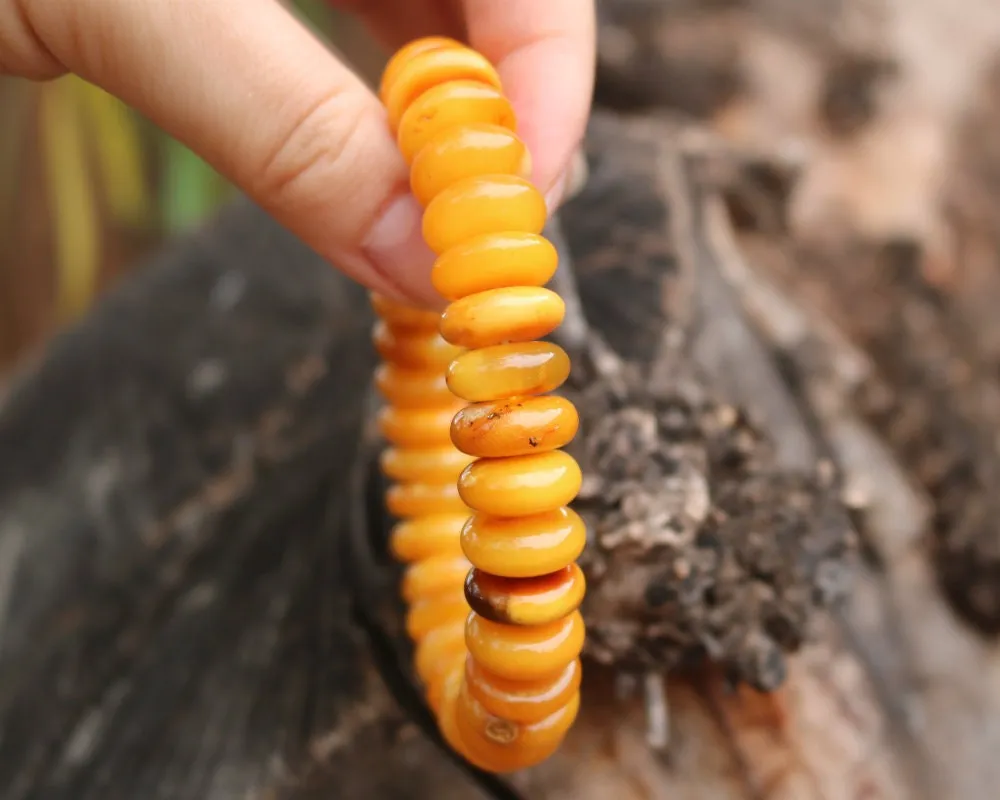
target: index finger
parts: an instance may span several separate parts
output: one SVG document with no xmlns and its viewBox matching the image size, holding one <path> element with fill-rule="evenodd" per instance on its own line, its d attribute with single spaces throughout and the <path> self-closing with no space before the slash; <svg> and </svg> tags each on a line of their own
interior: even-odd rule
<svg viewBox="0 0 1000 800">
<path fill-rule="evenodd" d="M 517 115 L 519 133 L 527 144 L 533 160 L 533 180 L 541 191 L 556 202 L 572 157 L 583 136 L 590 109 L 594 78 L 596 38 L 595 3 L 589 0 L 463 0 L 469 44 L 494 63 Z"/>
</svg>

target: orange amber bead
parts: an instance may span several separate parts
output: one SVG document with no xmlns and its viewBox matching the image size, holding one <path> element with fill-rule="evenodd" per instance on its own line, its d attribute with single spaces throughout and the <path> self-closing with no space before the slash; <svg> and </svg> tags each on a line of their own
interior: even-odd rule
<svg viewBox="0 0 1000 800">
<path fill-rule="evenodd" d="M 409 567 L 404 574 L 401 589 L 401 595 L 405 601 L 412 602 L 420 598 L 427 598 L 445 591 L 454 596 L 457 589 L 463 588 L 472 566 L 463 555 L 443 554 L 428 558 Z"/>
<path fill-rule="evenodd" d="M 540 235 L 518 232 L 502 232 L 479 236 L 461 243 L 442 254 L 435 263 L 432 273 L 432 282 L 436 290 L 446 299 L 453 300 L 484 291 L 514 286 L 541 286 L 550 281 L 557 269 L 558 253 L 551 243 Z"/>
<path fill-rule="evenodd" d="M 407 633 L 413 641 L 419 641 L 435 629 L 467 618 L 469 614 L 469 608 L 461 592 L 449 595 L 445 593 L 418 601 L 409 607 L 406 618 L 406 625 Z"/>
<path fill-rule="evenodd" d="M 394 557 L 405 563 L 417 562 L 441 554 L 456 554 L 462 551 L 459 537 L 468 517 L 466 513 L 460 513 L 430 515 L 407 520 L 396 524 L 391 531 L 390 546 Z"/>
<path fill-rule="evenodd" d="M 377 419 L 380 431 L 387 440 L 403 448 L 421 448 L 446 445 L 451 441 L 449 428 L 454 415 L 460 407 L 454 402 L 448 406 L 435 409 L 409 409 L 386 406 L 379 410 Z"/>
<path fill-rule="evenodd" d="M 466 629 L 466 643 L 472 657 L 491 673 L 514 680 L 539 680 L 561 673 L 566 664 L 579 656 L 584 642 L 585 628 L 580 611 L 575 611 L 564 619 L 544 625 L 528 627 L 515 626 L 495 623 L 474 613 L 469 616 Z"/>
<path fill-rule="evenodd" d="M 376 324 L 373 338 L 376 350 L 385 361 L 403 367 L 429 369 L 442 369 L 461 353 L 462 349 L 458 348 L 443 340 L 437 331 L 396 330 L 381 321 Z"/>
<path fill-rule="evenodd" d="M 452 303 L 441 316 L 440 333 L 445 340 L 459 347 L 476 349 L 507 342 L 525 342 L 539 339 L 549 334 L 561 324 L 565 315 L 565 304 L 558 294 L 544 288 L 527 286 L 490 290 L 465 297 Z"/>
<path fill-rule="evenodd" d="M 466 178 L 450 186 L 438 194 L 427 207 L 422 222 L 423 236 L 430 249 L 439 255 L 468 239 L 486 234 L 513 230 L 537 234 L 543 229 L 548 214 L 544 199 L 535 186 L 526 179 L 510 175 L 486 175 Z"/>
<path fill-rule="evenodd" d="M 491 621 L 513 625 L 540 625 L 557 621 L 579 607 L 584 597 L 586 584 L 582 570 L 576 564 L 572 564 L 551 574 L 530 578 L 507 578 L 489 574 L 479 569 L 471 570 L 465 582 L 465 596 L 473 611 Z"/>
<path fill-rule="evenodd" d="M 405 408 L 438 407 L 453 403 L 456 397 L 448 388 L 445 378 L 444 369 L 436 370 L 409 368 L 383 363 L 378 366 L 375 373 L 376 388 L 389 404 Z"/>
<path fill-rule="evenodd" d="M 370 297 L 373 309 L 378 317 L 393 327 L 403 329 L 412 328 L 430 330 L 437 330 L 440 318 L 439 313 L 413 307 L 385 297 L 374 292 Z"/>
<path fill-rule="evenodd" d="M 464 47 L 461 43 L 448 37 L 437 36 L 433 37 L 426 37 L 413 41 L 396 51 L 387 63 L 383 71 L 379 89 L 379 98 L 384 104 L 386 99 L 387 91 L 395 82 L 400 69 L 414 57 L 425 52 L 442 49 L 460 49 Z"/>
<path fill-rule="evenodd" d="M 583 521 L 574 510 L 564 507 L 551 512 L 527 517 L 509 518 L 475 514 L 464 524 L 461 534 L 461 546 L 468 559 L 482 569 L 495 575 L 514 578 L 534 577 L 555 571 L 576 560 L 586 547 L 586 529 Z"/>
<path fill-rule="evenodd" d="M 571 502 L 579 491 L 582 480 L 582 473 L 576 461 L 565 452 L 557 450 L 544 453 L 496 459 L 486 458 L 474 461 L 461 474 L 458 485 L 459 494 L 466 504 L 477 511 L 496 516 L 517 517 L 552 511 Z"/>
<path fill-rule="evenodd" d="M 514 681 L 491 673 L 472 659 L 467 659 L 465 666 L 465 676 L 470 695 L 476 699 L 489 714 L 518 723 L 529 724 L 544 719 L 566 704 L 579 689 L 582 671 L 580 659 L 572 660 L 556 677 L 529 681 Z"/>
<path fill-rule="evenodd" d="M 514 130 L 516 126 L 516 118 L 510 102 L 494 87 L 475 81 L 453 81 L 430 89 L 418 97 L 404 113 L 398 127 L 397 140 L 400 151 L 407 164 L 411 164 L 416 155 L 440 132 L 455 126 L 482 123 L 492 124 Z"/>
<path fill-rule="evenodd" d="M 436 713 L 440 710 L 440 702 L 444 687 L 444 683 L 449 674 L 462 674 L 468 653 L 465 643 L 465 620 L 451 623 L 429 632 L 415 647 L 414 666 L 418 677 L 425 687 L 428 701 Z"/>
<path fill-rule="evenodd" d="M 455 482 L 462 471 L 472 461 L 471 457 L 452 446 L 438 447 L 413 449 L 390 448 L 384 451 L 380 458 L 380 465 L 384 474 L 391 479 L 406 483 L 419 481 L 431 483 Z"/>
<path fill-rule="evenodd" d="M 559 747 L 567 731 L 574 721 L 578 711 L 579 695 L 574 694 L 566 705 L 543 720 L 533 724 L 521 725 L 495 717 L 487 712 L 468 692 L 466 684 L 460 689 L 455 712 L 458 731 L 466 748 L 495 771 L 508 772 L 534 765 L 546 759 Z"/>
<path fill-rule="evenodd" d="M 481 402 L 528 395 L 542 394 L 555 390 L 565 382 L 570 372 L 570 360 L 564 350 L 556 344 L 540 341 L 535 342 L 498 345 L 462 353 L 448 365 L 446 378 L 448 387 L 455 395 L 470 402 Z"/>
<path fill-rule="evenodd" d="M 531 174 L 531 160 L 523 141 L 510 129 L 495 125 L 482 123 L 473 125 L 455 127 L 442 131 L 424 146 L 415 157 L 411 169 L 411 188 L 419 203 L 426 205 L 437 195 L 452 184 L 469 177 L 487 174 L 506 174 L 528 178 Z"/>
<path fill-rule="evenodd" d="M 563 447 L 572 440 L 578 430 L 579 416 L 575 406 L 565 398 L 549 395 L 473 404 L 461 409 L 453 418 L 450 431 L 451 440 L 459 451 L 478 457 L 507 457 L 548 451 Z"/>
<path fill-rule="evenodd" d="M 386 493 L 386 505 L 391 515 L 400 518 L 419 517 L 429 515 L 462 513 L 469 514 L 470 509 L 462 500 L 454 483 L 443 484 L 399 484 L 391 486 Z"/>
<path fill-rule="evenodd" d="M 438 48 L 415 54 L 399 67 L 391 84 L 386 86 L 385 101 L 390 127 L 395 131 L 403 114 L 412 102 L 431 88 L 451 81 L 468 80 L 492 86 L 499 91 L 502 87 L 499 76 L 491 63 L 479 53 L 465 48 Z"/>
</svg>

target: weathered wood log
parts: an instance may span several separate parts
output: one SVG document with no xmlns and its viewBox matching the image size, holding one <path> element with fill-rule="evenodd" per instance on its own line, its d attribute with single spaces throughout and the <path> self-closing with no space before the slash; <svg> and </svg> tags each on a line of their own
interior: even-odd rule
<svg viewBox="0 0 1000 800">
<path fill-rule="evenodd" d="M 734 688 L 715 669 L 673 675 L 668 685 L 672 738 L 665 757 L 648 749 L 641 700 L 617 697 L 611 672 L 590 664 L 581 719 L 555 759 L 496 786 L 478 784 L 431 744 L 395 703 L 355 615 L 342 550 L 349 470 L 357 449 L 372 358 L 365 296 L 251 206 L 238 205 L 202 233 L 179 245 L 104 300 L 83 324 L 61 337 L 19 378 L 0 410 L 0 526 L 4 604 L 0 696 L 0 783 L 5 798 L 379 798 L 493 796 L 731 798 L 988 798 L 997 781 L 995 652 L 955 625 L 934 586 L 926 554 L 907 539 L 880 546 L 881 566 L 866 566 L 849 609 L 817 622 L 812 642 L 790 660 L 786 682 L 775 696 Z M 670 320 L 694 297 L 699 305 L 692 354 L 720 390 L 758 419 L 788 464 L 826 456 L 878 501 L 866 508 L 868 536 L 907 515 L 919 527 L 926 504 L 846 402 L 852 383 L 844 364 L 867 363 L 754 272 L 741 258 L 718 200 L 668 126 L 597 116 L 589 137 L 592 183 L 564 212 L 587 315 L 615 348 L 655 362 Z M 680 293 L 681 274 L 698 281 L 695 295 Z M 871 451 L 885 460 L 873 471 Z"/>
</svg>

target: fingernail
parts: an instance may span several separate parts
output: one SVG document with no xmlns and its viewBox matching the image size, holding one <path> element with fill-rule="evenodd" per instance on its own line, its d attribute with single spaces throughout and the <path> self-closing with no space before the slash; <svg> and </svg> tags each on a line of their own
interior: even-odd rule
<svg viewBox="0 0 1000 800">
<path fill-rule="evenodd" d="M 375 271 L 407 300 L 435 308 L 443 307 L 445 301 L 434 289 L 430 279 L 431 268 L 434 262 L 434 255 L 425 242 L 422 235 L 422 220 L 423 210 L 412 194 L 407 193 L 398 197 L 389 203 L 382 215 L 373 225 L 362 247 L 363 252 Z"/>
<path fill-rule="evenodd" d="M 585 185 L 588 175 L 587 161 L 581 149 L 577 149 L 574 153 L 567 168 L 558 178 L 550 190 L 546 193 L 545 198 L 547 209 L 550 214 L 565 200 L 574 197 Z"/>
</svg>

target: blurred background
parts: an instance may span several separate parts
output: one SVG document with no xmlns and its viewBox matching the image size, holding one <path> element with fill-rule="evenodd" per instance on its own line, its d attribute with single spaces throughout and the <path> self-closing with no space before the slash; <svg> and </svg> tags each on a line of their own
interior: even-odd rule
<svg viewBox="0 0 1000 800">
<path fill-rule="evenodd" d="M 232 197 L 232 187 L 196 155 L 111 96 L 72 75 L 43 84 L 0 76 L 0 279 L 0 377 L 21 357 L 84 312 L 99 293 L 169 237 L 198 225 Z M 376 77 L 385 57 L 353 19 L 329 8 L 322 0 L 295 0 L 292 4 L 303 20 L 351 60 L 366 77 Z"/>
</svg>

